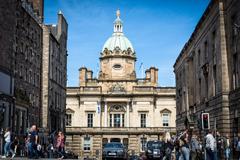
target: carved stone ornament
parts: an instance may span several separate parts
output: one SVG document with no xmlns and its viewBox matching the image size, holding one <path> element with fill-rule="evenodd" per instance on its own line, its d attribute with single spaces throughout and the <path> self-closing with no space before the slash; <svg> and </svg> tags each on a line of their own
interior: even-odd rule
<svg viewBox="0 0 240 160">
<path fill-rule="evenodd" d="M 202 66 L 203 73 L 205 76 L 208 75 L 209 69 L 209 65 L 210 64 L 206 63 Z"/>
<path fill-rule="evenodd" d="M 124 107 L 125 106 L 119 105 L 114 105 L 109 108 L 109 112 L 125 112 L 126 111 Z"/>
<path fill-rule="evenodd" d="M 115 84 L 111 86 L 113 87 L 110 87 L 109 92 L 117 92 L 117 93 L 121 92 L 125 92 L 126 91 L 124 87 L 122 86 L 124 85 L 121 85 L 118 83 Z"/>
</svg>

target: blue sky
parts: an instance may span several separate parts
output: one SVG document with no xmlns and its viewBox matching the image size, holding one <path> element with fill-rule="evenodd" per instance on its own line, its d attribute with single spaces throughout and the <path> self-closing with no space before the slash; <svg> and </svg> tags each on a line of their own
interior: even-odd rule
<svg viewBox="0 0 240 160">
<path fill-rule="evenodd" d="M 116 18 L 115 13 L 118 8 L 122 11 L 120 16 L 124 23 L 124 33 L 132 43 L 137 55 L 136 70 L 138 77 L 142 77 L 141 71 L 139 67 L 142 62 L 144 70 L 152 66 L 159 68 L 159 86 L 175 86 L 175 77 L 173 71 L 173 65 L 182 48 L 189 38 L 202 14 L 209 2 L 209 0 L 45 0 L 45 23 L 50 24 L 55 24 L 57 21 L 57 13 L 60 9 L 66 18 L 69 26 L 68 35 L 68 86 L 77 86 L 79 82 L 78 70 L 82 65 L 93 70 L 95 76 L 97 75 L 99 58 L 103 46 L 105 42 L 111 35 L 113 31 L 113 22 Z"/>
</svg>

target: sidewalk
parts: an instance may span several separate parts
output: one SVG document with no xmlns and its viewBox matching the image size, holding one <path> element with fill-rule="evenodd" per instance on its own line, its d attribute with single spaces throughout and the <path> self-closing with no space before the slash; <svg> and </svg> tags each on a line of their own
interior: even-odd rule
<svg viewBox="0 0 240 160">
<path fill-rule="evenodd" d="M 14 157 L 12 160 L 36 160 L 37 159 L 30 159 L 26 157 Z M 60 160 L 56 158 L 49 159 L 51 158 L 38 158 L 37 160 Z M 12 159 L 10 158 L 12 157 L 5 158 L 1 158 L 2 157 L 0 154 L 0 158 L 2 160 L 10 160 Z M 78 158 L 78 160 L 82 160 L 82 158 Z M 63 159 L 66 160 L 73 160 L 71 159 Z"/>
</svg>

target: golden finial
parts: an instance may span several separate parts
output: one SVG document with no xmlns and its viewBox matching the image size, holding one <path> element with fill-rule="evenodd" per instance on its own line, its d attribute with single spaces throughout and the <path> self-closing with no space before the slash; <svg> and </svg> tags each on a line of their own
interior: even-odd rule
<svg viewBox="0 0 240 160">
<path fill-rule="evenodd" d="M 120 17 L 120 11 L 121 10 L 117 9 L 116 14 L 117 17 Z"/>
</svg>

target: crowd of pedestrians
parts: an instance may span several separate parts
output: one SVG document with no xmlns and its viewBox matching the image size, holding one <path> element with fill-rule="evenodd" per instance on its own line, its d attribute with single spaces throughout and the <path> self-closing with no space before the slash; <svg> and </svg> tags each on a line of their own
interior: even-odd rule
<svg viewBox="0 0 240 160">
<path fill-rule="evenodd" d="M 176 160 L 223 160 L 221 159 L 228 160 L 233 159 L 233 154 L 237 159 L 235 160 L 240 160 L 240 137 L 234 137 L 233 141 L 231 142 L 228 134 L 224 135 L 226 136 L 221 136 L 219 132 L 214 133 L 210 130 L 208 130 L 206 135 L 202 139 L 202 140 L 199 138 L 195 132 L 191 132 L 191 136 L 188 131 L 187 129 L 186 131 L 182 133 L 174 139 L 175 157 Z"/>
<path fill-rule="evenodd" d="M 214 133 L 210 130 L 207 131 L 206 135 L 201 138 L 197 136 L 197 132 L 193 131 L 190 132 L 187 130 L 175 136 L 170 136 L 170 132 L 166 132 L 162 140 L 164 144 L 163 151 L 164 157 L 163 155 L 163 160 L 224 160 L 240 160 L 240 137 L 235 136 L 232 142 L 231 142 L 228 133 L 224 136 L 220 135 L 220 133 L 218 132 Z M 140 157 L 141 160 L 146 160 L 147 158 L 142 154 Z"/>
<path fill-rule="evenodd" d="M 7 128 L 5 129 L 4 138 L 5 143 L 4 146 L 4 155 L 0 158 L 6 158 L 10 157 L 12 160 L 18 153 L 18 156 L 23 157 L 27 157 L 31 159 L 46 158 L 54 158 L 63 159 L 65 155 L 65 149 L 64 151 L 65 145 L 65 137 L 62 131 L 56 132 L 56 131 L 52 133 L 48 136 L 48 141 L 44 144 L 40 142 L 40 140 L 38 130 L 36 125 L 32 125 L 32 127 L 28 130 L 26 134 L 22 136 L 18 136 L 14 135 L 15 134 L 11 132 L 11 128 Z"/>
</svg>

